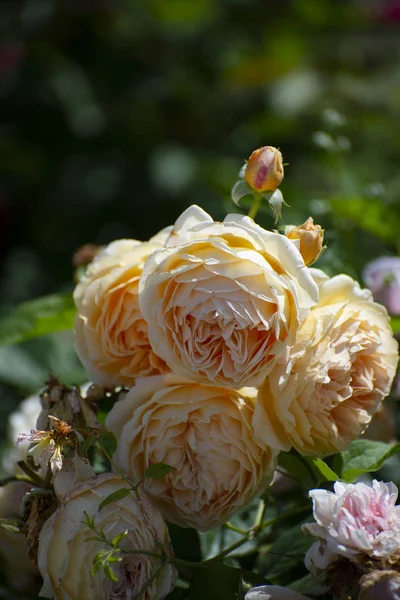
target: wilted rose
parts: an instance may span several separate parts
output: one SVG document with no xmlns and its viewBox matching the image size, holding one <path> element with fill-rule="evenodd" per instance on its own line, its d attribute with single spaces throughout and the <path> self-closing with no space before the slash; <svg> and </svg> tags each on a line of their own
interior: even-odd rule
<svg viewBox="0 0 400 600">
<path fill-rule="evenodd" d="M 159 558 L 140 554 L 140 550 L 158 554 L 165 552 L 167 557 L 172 555 L 167 526 L 158 512 L 142 493 L 140 500 L 132 493 L 99 509 L 100 503 L 111 494 L 127 486 L 118 475 L 104 474 L 95 477 L 75 487 L 56 511 L 45 523 L 39 536 L 38 566 L 44 581 L 40 596 L 67 600 L 115 600 L 135 597 L 149 584 L 141 596 L 145 600 L 161 600 L 172 590 L 176 577 L 175 569 L 169 562 L 160 562 Z M 98 530 L 102 529 L 109 540 L 127 531 L 119 545 L 127 552 L 121 554 L 122 561 L 110 564 L 117 579 L 114 583 L 109 579 L 103 569 L 92 575 L 93 559 L 99 551 L 111 549 L 103 542 L 87 539 L 95 535 L 84 521 L 84 511 L 93 519 Z"/>
<path fill-rule="evenodd" d="M 166 361 L 172 371 L 204 383 L 213 383 L 235 388 L 261 383 L 276 361 L 295 341 L 298 328 L 318 298 L 318 290 L 298 250 L 285 236 L 267 231 L 255 224 L 252 219 L 235 214 L 227 216 L 222 223 L 216 222 L 198 206 L 192 206 L 183 213 L 176 223 L 165 249 L 155 252 L 146 262 L 140 284 L 140 307 L 148 326 L 148 335 L 154 351 Z"/>
<path fill-rule="evenodd" d="M 237 391 L 215 386 L 205 386 L 170 375 L 143 378 L 129 391 L 125 397 L 114 405 L 107 418 L 107 427 L 117 435 L 118 444 L 114 459 L 119 468 L 135 481 L 143 479 L 146 469 L 153 464 L 164 463 L 176 469 L 158 481 L 146 479 L 144 485 L 146 491 L 165 519 L 182 526 L 189 526 L 204 530 L 216 527 L 227 520 L 236 510 L 246 504 L 266 487 L 272 475 L 274 453 L 265 445 L 255 441 L 251 425 L 256 390 L 249 388 Z"/>
<path fill-rule="evenodd" d="M 119 385 L 131 386 L 136 377 L 159 373 L 167 370 L 163 361 L 153 352 L 148 339 L 146 322 L 142 316 L 138 300 L 138 286 L 145 260 L 157 249 L 162 247 L 168 235 L 169 229 L 165 229 L 147 242 L 140 242 L 136 240 L 119 240 L 111 243 L 94 259 L 80 283 L 75 287 L 74 298 L 77 309 L 77 315 L 75 327 L 75 348 L 91 379 L 95 382 L 112 387 Z"/>
<path fill-rule="evenodd" d="M 317 273 L 320 289 L 320 299 L 300 329 L 296 343 L 291 350 L 288 361 L 279 361 L 261 387 L 254 415 L 254 425 L 257 437 L 268 441 L 274 447 L 287 450 L 293 445 L 301 454 L 324 455 L 343 450 L 364 431 L 383 400 L 390 392 L 398 360 L 398 348 L 390 327 L 387 312 L 382 306 L 373 302 L 370 290 L 363 290 L 349 276 L 341 275 L 329 279 Z"/>
<path fill-rule="evenodd" d="M 372 290 L 375 300 L 383 304 L 392 315 L 400 315 L 400 257 L 381 257 L 367 264 L 363 272 L 363 278 L 367 286 Z"/>
<path fill-rule="evenodd" d="M 29 431 L 36 427 L 36 422 L 42 407 L 41 406 L 39 395 L 32 395 L 22 401 L 14 412 L 9 415 L 7 428 L 8 434 L 8 444 L 2 458 L 3 467 L 7 473 L 11 474 L 15 472 L 18 461 L 26 459 L 26 447 L 15 444 L 20 433 L 24 431 Z"/>
<path fill-rule="evenodd" d="M 372 487 L 364 483 L 348 484 L 338 482 L 334 483 L 334 493 L 321 489 L 310 490 L 310 495 L 313 501 L 313 514 L 316 522 L 303 525 L 303 531 L 320 539 L 308 550 L 305 560 L 306 567 L 315 575 L 340 556 L 356 561 L 363 555 L 376 559 L 388 558 L 398 554 L 400 550 L 400 506 L 394 506 L 399 492 L 393 483 L 384 483 L 373 480 Z"/>
</svg>

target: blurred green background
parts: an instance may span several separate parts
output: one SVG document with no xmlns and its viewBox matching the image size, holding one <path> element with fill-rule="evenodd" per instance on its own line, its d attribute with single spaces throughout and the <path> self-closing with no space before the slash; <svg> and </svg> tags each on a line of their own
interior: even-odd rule
<svg viewBox="0 0 400 600">
<path fill-rule="evenodd" d="M 327 250 L 320 264 L 330 273 L 345 272 L 359 279 L 364 264 L 375 257 L 399 252 L 400 210 L 400 0 L 288 0 L 274 3 L 264 0 L 3 0 L 0 5 L 0 90 L 2 119 L 0 145 L 2 179 L 0 185 L 1 303 L 3 311 L 27 299 L 73 288 L 72 254 L 84 243 L 104 244 L 122 236 L 145 239 L 172 222 L 189 205 L 196 202 L 218 219 L 235 209 L 229 192 L 246 157 L 261 145 L 279 146 L 288 165 L 281 189 L 290 207 L 284 211 L 283 223 L 301 223 L 310 215 L 326 229 Z M 68 383 L 86 379 L 72 350 L 71 335 L 67 333 L 0 349 L 0 434 L 4 432 L 6 415 L 19 399 L 38 389 L 51 369 Z M 256 219 L 265 227 L 273 227 L 272 215 L 266 206 Z"/>
</svg>

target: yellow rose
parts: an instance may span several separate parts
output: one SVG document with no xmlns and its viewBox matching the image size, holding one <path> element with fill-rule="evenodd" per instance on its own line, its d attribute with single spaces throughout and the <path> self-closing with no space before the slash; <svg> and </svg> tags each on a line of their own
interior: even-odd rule
<svg viewBox="0 0 400 600">
<path fill-rule="evenodd" d="M 94 260 L 89 267 L 85 276 L 75 288 L 74 298 L 77 309 L 75 329 L 75 348 L 85 368 L 94 382 L 110 386 L 122 385 L 127 386 L 132 385 L 136 377 L 164 372 L 168 370 L 164 362 L 153 352 L 148 340 L 147 325 L 141 314 L 138 301 L 138 285 L 145 260 L 157 249 L 163 246 L 169 232 L 168 227 L 147 242 L 141 242 L 134 240 L 118 240 L 108 245 Z"/>
<path fill-rule="evenodd" d="M 263 443 L 255 441 L 251 425 L 256 389 L 250 388 L 236 391 L 214 386 L 204 386 L 169 374 L 140 379 L 125 397 L 114 405 L 107 418 L 107 427 L 114 432 L 118 440 L 118 444 L 114 459 L 119 468 L 136 481 L 143 479 L 146 468 L 153 464 L 164 463 L 177 468 L 159 481 L 146 479 L 144 484 L 146 493 L 167 520 L 182 526 L 206 530 L 218 526 L 224 522 L 238 509 L 246 504 L 266 487 L 269 482 L 274 463 L 274 453 Z"/>
<path fill-rule="evenodd" d="M 152 254 L 146 262 L 140 282 L 139 300 L 142 313 L 148 324 L 148 334 L 154 352 L 166 361 L 171 370 L 183 376 L 202 382 L 237 388 L 247 385 L 257 386 L 261 383 L 277 359 L 294 343 L 299 326 L 318 299 L 318 289 L 294 244 L 283 235 L 264 230 L 248 217 L 235 214 L 228 215 L 222 223 L 216 222 L 198 206 L 192 206 L 183 213 L 176 223 L 165 248 Z"/>
<path fill-rule="evenodd" d="M 318 270 L 311 270 L 320 288 L 320 300 L 302 326 L 288 361 L 277 364 L 260 389 L 253 422 L 256 434 L 260 439 L 269 441 L 273 447 L 286 450 L 293 446 L 302 454 L 315 455 L 325 455 L 344 450 L 351 441 L 359 437 L 368 425 L 372 417 L 390 391 L 398 360 L 398 349 L 391 330 L 386 310 L 380 305 L 372 301 L 370 290 L 362 290 L 356 282 L 346 275 L 340 275 L 330 279 Z"/>
<path fill-rule="evenodd" d="M 161 600 L 172 590 L 176 577 L 175 568 L 169 563 L 161 564 L 158 558 L 138 553 L 128 554 L 130 549 L 172 555 L 167 526 L 158 512 L 141 493 L 140 500 L 132 493 L 99 509 L 100 503 L 111 494 L 127 486 L 118 475 L 103 474 L 90 479 L 74 488 L 59 507 L 44 524 L 39 536 L 38 566 L 44 581 L 40 596 L 65 600 L 96 600 L 123 599 L 136 597 L 149 581 L 154 578 L 141 597 L 145 600 Z M 84 523 L 84 511 L 92 518 L 98 531 L 103 528 L 108 541 L 127 530 L 119 546 L 127 552 L 121 555 L 122 561 L 112 563 L 111 567 L 119 581 L 112 582 L 102 569 L 92 576 L 93 559 L 99 551 L 110 549 L 104 542 L 88 539 L 96 534 Z"/>
</svg>

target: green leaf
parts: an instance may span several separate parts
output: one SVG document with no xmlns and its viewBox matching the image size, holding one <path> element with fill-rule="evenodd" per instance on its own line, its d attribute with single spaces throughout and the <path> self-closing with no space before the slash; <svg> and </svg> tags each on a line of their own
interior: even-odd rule
<svg viewBox="0 0 400 600">
<path fill-rule="evenodd" d="M 281 533 L 276 541 L 269 549 L 266 554 L 259 557 L 257 563 L 258 570 L 269 579 L 273 581 L 277 579 L 286 573 L 290 573 L 303 564 L 305 554 L 308 549 L 315 540 L 309 536 L 305 535 L 301 529 L 301 523 Z"/>
<path fill-rule="evenodd" d="M 325 594 L 328 590 L 328 586 L 323 584 L 323 582 L 327 573 L 323 572 L 317 577 L 313 576 L 310 574 L 306 575 L 303 577 L 290 584 L 290 589 L 297 592 L 304 594 L 310 594 L 318 596 Z"/>
<path fill-rule="evenodd" d="M 96 564 L 93 564 L 92 568 L 90 572 L 90 573 L 93 577 L 103 566 L 104 565 L 100 562 L 96 562 Z"/>
<path fill-rule="evenodd" d="M 112 554 L 108 557 L 107 561 L 108 563 L 112 563 L 121 562 L 122 560 L 122 558 L 121 557 L 114 554 Z"/>
<path fill-rule="evenodd" d="M 114 537 L 111 542 L 113 547 L 115 547 L 119 545 L 119 544 L 122 540 L 128 533 L 128 530 L 126 530 L 122 532 Z"/>
<path fill-rule="evenodd" d="M 400 317 L 393 317 L 393 315 L 390 319 L 390 322 L 393 332 L 396 333 L 400 331 Z"/>
<path fill-rule="evenodd" d="M 240 588 L 241 574 L 241 570 L 237 568 L 229 567 L 225 565 L 220 561 L 211 562 L 207 568 L 196 570 L 193 575 L 188 594 L 189 600 L 231 600 L 237 597 Z"/>
<path fill-rule="evenodd" d="M 160 480 L 165 476 L 172 471 L 176 471 L 177 469 L 175 467 L 162 463 L 152 465 L 146 469 L 144 474 L 145 478 L 148 478 L 156 480 Z"/>
<path fill-rule="evenodd" d="M 72 296 L 71 294 L 55 294 L 26 302 L 20 305 L 9 314 L 0 319 L 0 345 L 5 346 L 18 343 L 58 331 L 73 329 L 76 311 Z"/>
<path fill-rule="evenodd" d="M 88 457 L 88 452 L 91 447 L 95 444 L 96 440 L 95 436 L 87 435 L 84 439 L 80 444 L 80 449 L 82 453 L 85 457 Z"/>
<path fill-rule="evenodd" d="M 23 525 L 16 520 L 0 518 L 0 527 L 7 530 L 8 531 L 14 533 L 21 533 L 22 530 L 20 525 Z"/>
<path fill-rule="evenodd" d="M 122 488 L 118 490 L 117 490 L 109 495 L 101 502 L 98 509 L 99 511 L 105 506 L 109 504 L 120 500 L 126 497 L 130 494 L 130 490 L 127 488 Z"/>
<path fill-rule="evenodd" d="M 100 442 L 106 453 L 107 453 L 111 458 L 114 453 L 117 447 L 117 439 L 114 433 L 110 431 L 106 431 L 101 437 Z"/>
<path fill-rule="evenodd" d="M 83 511 L 84 517 L 85 517 L 84 522 L 90 529 L 94 529 L 94 517 L 90 517 L 86 510 Z"/>
<path fill-rule="evenodd" d="M 313 470 L 304 459 L 304 458 L 292 453 L 284 452 L 280 452 L 278 459 L 278 465 L 282 467 L 297 480 L 300 486 L 307 491 L 311 488 L 315 487 L 316 482 L 313 476 L 314 471 Z"/>
<path fill-rule="evenodd" d="M 339 477 L 324 461 L 319 458 L 315 457 L 302 457 L 308 464 L 315 475 L 317 479 L 317 486 L 326 481 L 338 481 Z"/>
<path fill-rule="evenodd" d="M 183 528 L 168 522 L 168 528 L 175 557 L 195 562 L 200 562 L 202 559 L 202 555 L 199 534 L 194 528 Z"/>
<path fill-rule="evenodd" d="M 254 192 L 254 191 L 248 184 L 244 179 L 237 181 L 234 185 L 231 191 L 231 197 L 234 204 L 238 206 L 241 199 L 245 196 Z"/>
<path fill-rule="evenodd" d="M 349 483 L 354 482 L 360 475 L 378 470 L 386 460 L 395 454 L 400 452 L 400 443 L 393 445 L 364 439 L 360 439 L 351 443 L 347 450 L 339 454 L 335 455 L 333 464 L 335 471 L 339 473 L 342 481 Z"/>
<path fill-rule="evenodd" d="M 109 565 L 105 565 L 104 568 L 106 575 L 112 582 L 117 582 L 118 580 L 118 578 L 112 569 Z"/>
</svg>

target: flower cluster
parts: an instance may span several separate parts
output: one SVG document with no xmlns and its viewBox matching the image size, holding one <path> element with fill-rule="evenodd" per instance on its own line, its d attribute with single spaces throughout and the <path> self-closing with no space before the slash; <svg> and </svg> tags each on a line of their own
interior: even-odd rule
<svg viewBox="0 0 400 600">
<path fill-rule="evenodd" d="M 362 434 L 390 391 L 399 357 L 386 309 L 374 301 L 371 292 L 346 275 L 329 276 L 311 266 L 323 251 L 323 230 L 309 218 L 302 226 L 287 226 L 283 232 L 265 230 L 248 216 L 229 214 L 219 223 L 198 206 L 191 206 L 171 225 L 146 242 L 125 239 L 114 241 L 96 253 L 75 288 L 75 348 L 94 385 L 83 396 L 77 387 L 67 388 L 54 378 L 41 397 L 42 411 L 36 428 L 18 438 L 34 443 L 27 452 L 45 478 L 47 499 L 31 497 L 26 522 L 32 548 L 44 581 L 41 595 L 50 598 L 136 598 L 162 600 L 173 588 L 176 576 L 166 521 L 204 531 L 221 526 L 239 509 L 264 492 L 271 480 L 279 451 L 294 449 L 303 455 L 322 456 L 341 451 Z M 377 558 L 398 552 L 400 535 L 394 489 L 375 483 L 373 489 L 336 484 L 335 493 L 313 490 L 316 523 L 304 528 L 320 539 L 306 557 L 311 570 L 329 565 L 338 556 L 353 558 L 361 552 Z M 250 190 L 274 204 L 283 169 L 280 151 L 267 146 L 251 156 L 237 194 Z M 118 474 L 96 474 L 82 449 L 85 434 L 96 444 L 104 431 L 96 413 L 98 396 L 107 395 L 116 399 L 105 419 L 107 434 L 115 434 L 116 446 L 104 456 Z M 281 597 L 278 587 L 264 586 L 247 593 L 247 599 Z M 163 477 L 150 477 L 151 468 L 160 464 L 169 470 Z"/>
<path fill-rule="evenodd" d="M 294 447 L 301 453 L 321 456 L 342 450 L 362 433 L 389 392 L 395 372 L 398 357 L 386 310 L 372 300 L 372 295 L 347 276 L 328 277 L 323 272 L 309 267 L 311 240 L 299 234 L 316 235 L 315 257 L 322 251 L 322 230 L 309 219 L 297 235 L 265 230 L 248 217 L 232 213 L 218 223 L 198 206 L 189 207 L 174 224 L 143 244 L 132 239 L 113 242 L 96 256 L 74 293 L 78 311 L 76 323 L 76 348 L 94 382 L 131 388 L 124 398 L 115 404 L 107 419 L 107 427 L 116 434 L 118 445 L 114 458 L 117 466 L 135 480 L 143 479 L 147 466 L 161 461 L 176 468 L 160 482 L 145 482 L 145 489 L 166 518 L 178 524 L 205 529 L 219 525 L 267 485 L 277 451 Z"/>
</svg>

